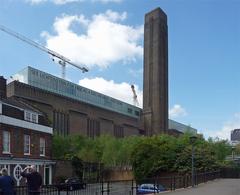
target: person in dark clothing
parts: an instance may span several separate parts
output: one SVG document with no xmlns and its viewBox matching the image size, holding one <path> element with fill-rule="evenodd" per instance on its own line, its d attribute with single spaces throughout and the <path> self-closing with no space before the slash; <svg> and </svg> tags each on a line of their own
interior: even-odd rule
<svg viewBox="0 0 240 195">
<path fill-rule="evenodd" d="M 40 174 L 36 171 L 36 167 L 33 165 L 31 166 L 29 166 L 25 167 L 21 173 L 21 176 L 26 178 L 27 179 L 28 193 L 30 195 L 38 195 L 40 194 L 40 190 L 42 183 L 42 178 Z M 26 170 L 29 170 L 29 173 L 26 173 Z"/>
<path fill-rule="evenodd" d="M 14 182 L 12 178 L 13 177 L 8 176 L 8 172 L 6 168 L 3 168 L 1 172 L 2 176 L 0 176 L 0 188 L 2 193 L 0 194 L 5 195 L 14 195 Z"/>
</svg>

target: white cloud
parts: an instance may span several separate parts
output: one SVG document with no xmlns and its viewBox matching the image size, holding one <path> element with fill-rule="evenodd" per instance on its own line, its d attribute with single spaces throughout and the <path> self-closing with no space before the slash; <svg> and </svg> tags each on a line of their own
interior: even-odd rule
<svg viewBox="0 0 240 195">
<path fill-rule="evenodd" d="M 133 105 L 133 96 L 131 88 L 131 85 L 125 82 L 120 83 L 116 83 L 112 80 L 104 80 L 106 79 L 99 77 L 98 77 L 90 79 L 91 78 L 85 78 L 79 81 L 79 85 L 80 85 L 93 90 L 99 92 L 117 99 L 128 103 Z M 135 90 L 138 97 L 138 102 L 139 100 L 140 107 L 142 107 L 142 99 L 143 93 L 136 84 L 135 86 Z"/>
<path fill-rule="evenodd" d="M 129 74 L 136 78 L 143 77 L 143 68 L 141 68 L 137 70 L 131 69 L 129 69 Z"/>
<path fill-rule="evenodd" d="M 82 2 L 85 0 L 52 0 L 55 4 L 60 5 L 74 2 Z"/>
<path fill-rule="evenodd" d="M 46 2 L 51 2 L 57 5 L 61 5 L 69 3 L 78 2 L 82 2 L 87 1 L 89 0 L 26 0 L 24 1 L 33 5 L 35 5 Z M 94 3 L 96 2 L 105 3 L 105 4 L 108 3 L 119 3 L 123 1 L 124 0 L 92 0 L 90 1 Z"/>
<path fill-rule="evenodd" d="M 139 43 L 143 36 L 143 26 L 134 27 L 122 24 L 122 23 L 127 17 L 127 12 L 120 13 L 109 10 L 102 14 L 95 15 L 90 19 L 86 19 L 84 15 L 77 16 L 77 15 L 72 16 L 64 15 L 56 19 L 53 25 L 56 35 L 51 35 L 47 32 L 43 32 L 42 34 L 46 39 L 47 47 L 69 58 L 76 63 L 82 65 L 86 65 L 89 67 L 97 66 L 101 68 L 105 68 L 116 62 L 134 61 L 139 58 L 142 58 L 143 54 L 143 47 Z M 78 33 L 74 32 L 72 28 L 73 25 L 85 32 Z"/>
<path fill-rule="evenodd" d="M 61 5 L 74 2 L 81 2 L 85 0 L 26 0 L 26 2 L 31 3 L 33 5 L 34 5 L 46 2 L 49 1 L 47 2 L 51 2 L 57 5 Z"/>
<path fill-rule="evenodd" d="M 42 3 L 48 1 L 46 0 L 24 0 L 28 3 L 34 4 L 33 5 Z"/>
<path fill-rule="evenodd" d="M 182 117 L 187 115 L 187 113 L 185 109 L 180 105 L 179 104 L 175 104 L 169 111 L 169 117 L 172 118 Z"/>
<path fill-rule="evenodd" d="M 115 3 L 119 3 L 123 1 L 124 0 L 91 0 L 94 2 L 108 3 L 112 2 Z"/>
<path fill-rule="evenodd" d="M 80 25 L 87 26 L 89 22 L 84 16 L 85 15 L 73 16 L 63 15 L 63 17 L 61 18 L 56 18 L 55 22 L 53 26 L 56 32 L 60 33 L 58 34 L 63 34 L 68 31 L 68 28 L 69 30 L 71 24 L 74 22 L 75 22 Z M 51 37 L 52 36 L 48 37 L 50 39 Z"/>
<path fill-rule="evenodd" d="M 207 136 L 209 137 L 213 137 L 213 138 L 217 137 L 221 139 L 228 139 L 230 140 L 231 131 L 235 129 L 239 129 L 240 127 L 240 113 L 236 113 L 232 118 L 232 119 L 229 120 L 224 123 L 222 129 L 219 131 L 206 131 Z"/>
</svg>

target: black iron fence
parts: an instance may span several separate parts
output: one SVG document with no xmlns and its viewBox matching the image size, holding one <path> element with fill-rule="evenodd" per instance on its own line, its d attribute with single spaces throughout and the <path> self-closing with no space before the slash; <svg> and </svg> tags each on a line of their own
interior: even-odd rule
<svg viewBox="0 0 240 195">
<path fill-rule="evenodd" d="M 221 175 L 219 170 L 214 172 L 197 173 L 194 177 L 192 181 L 192 175 L 181 175 L 169 177 L 159 177 L 150 179 L 146 179 L 139 181 L 136 183 L 136 187 L 143 183 L 150 183 L 155 185 L 153 186 L 159 186 L 163 187 L 163 189 L 168 191 L 172 191 L 177 189 L 186 188 L 193 185 L 195 186 L 196 185 L 220 178 Z"/>
<path fill-rule="evenodd" d="M 130 180 L 128 181 L 104 181 L 97 183 L 91 183 L 84 185 L 50 185 L 42 186 L 41 191 L 41 195 L 87 195 L 136 195 L 140 185 L 143 184 L 150 184 L 156 186 L 161 186 L 162 190 L 171 191 L 182 188 L 186 188 L 192 185 L 192 181 L 191 175 L 186 175 L 182 176 L 161 177 L 146 179 L 139 181 Z M 194 181 L 194 185 L 195 185 L 219 178 L 220 178 L 220 171 L 213 172 L 203 173 L 195 175 Z M 27 186 L 16 187 L 16 195 L 27 195 Z M 157 193 L 157 190 L 153 192 L 153 193 Z"/>
<path fill-rule="evenodd" d="M 221 177 L 224 178 L 240 178 L 240 167 L 238 168 L 234 168 L 228 167 L 230 168 L 222 168 L 221 171 Z"/>
</svg>

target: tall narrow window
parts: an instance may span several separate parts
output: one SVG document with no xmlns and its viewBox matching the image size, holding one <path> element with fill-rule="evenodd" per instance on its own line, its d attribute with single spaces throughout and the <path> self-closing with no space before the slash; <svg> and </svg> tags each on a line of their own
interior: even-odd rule
<svg viewBox="0 0 240 195">
<path fill-rule="evenodd" d="M 30 155 L 30 136 L 28 135 L 24 135 L 24 155 Z"/>
<path fill-rule="evenodd" d="M 32 122 L 37 123 L 38 122 L 37 119 L 37 115 L 33 113 L 32 114 Z"/>
<path fill-rule="evenodd" d="M 117 138 L 123 138 L 124 136 L 124 128 L 118 125 L 114 125 L 114 136 Z"/>
<path fill-rule="evenodd" d="M 8 131 L 3 131 L 3 153 L 10 153 L 10 132 Z"/>
<path fill-rule="evenodd" d="M 100 134 L 100 122 L 96 120 L 92 119 L 88 119 L 87 122 L 87 133 L 88 137 L 93 138 L 98 137 Z"/>
<path fill-rule="evenodd" d="M 25 120 L 30 121 L 31 121 L 31 113 L 26 111 L 25 114 Z"/>
<path fill-rule="evenodd" d="M 45 156 L 45 139 L 44 138 L 40 138 L 40 156 Z"/>
</svg>

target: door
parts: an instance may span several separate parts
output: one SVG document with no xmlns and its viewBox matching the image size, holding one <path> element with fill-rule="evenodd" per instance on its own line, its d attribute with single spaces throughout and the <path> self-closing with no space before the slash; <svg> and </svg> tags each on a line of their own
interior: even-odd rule
<svg viewBox="0 0 240 195">
<path fill-rule="evenodd" d="M 45 165 L 44 172 L 44 185 L 49 185 L 50 183 L 50 167 L 47 165 Z"/>
</svg>

